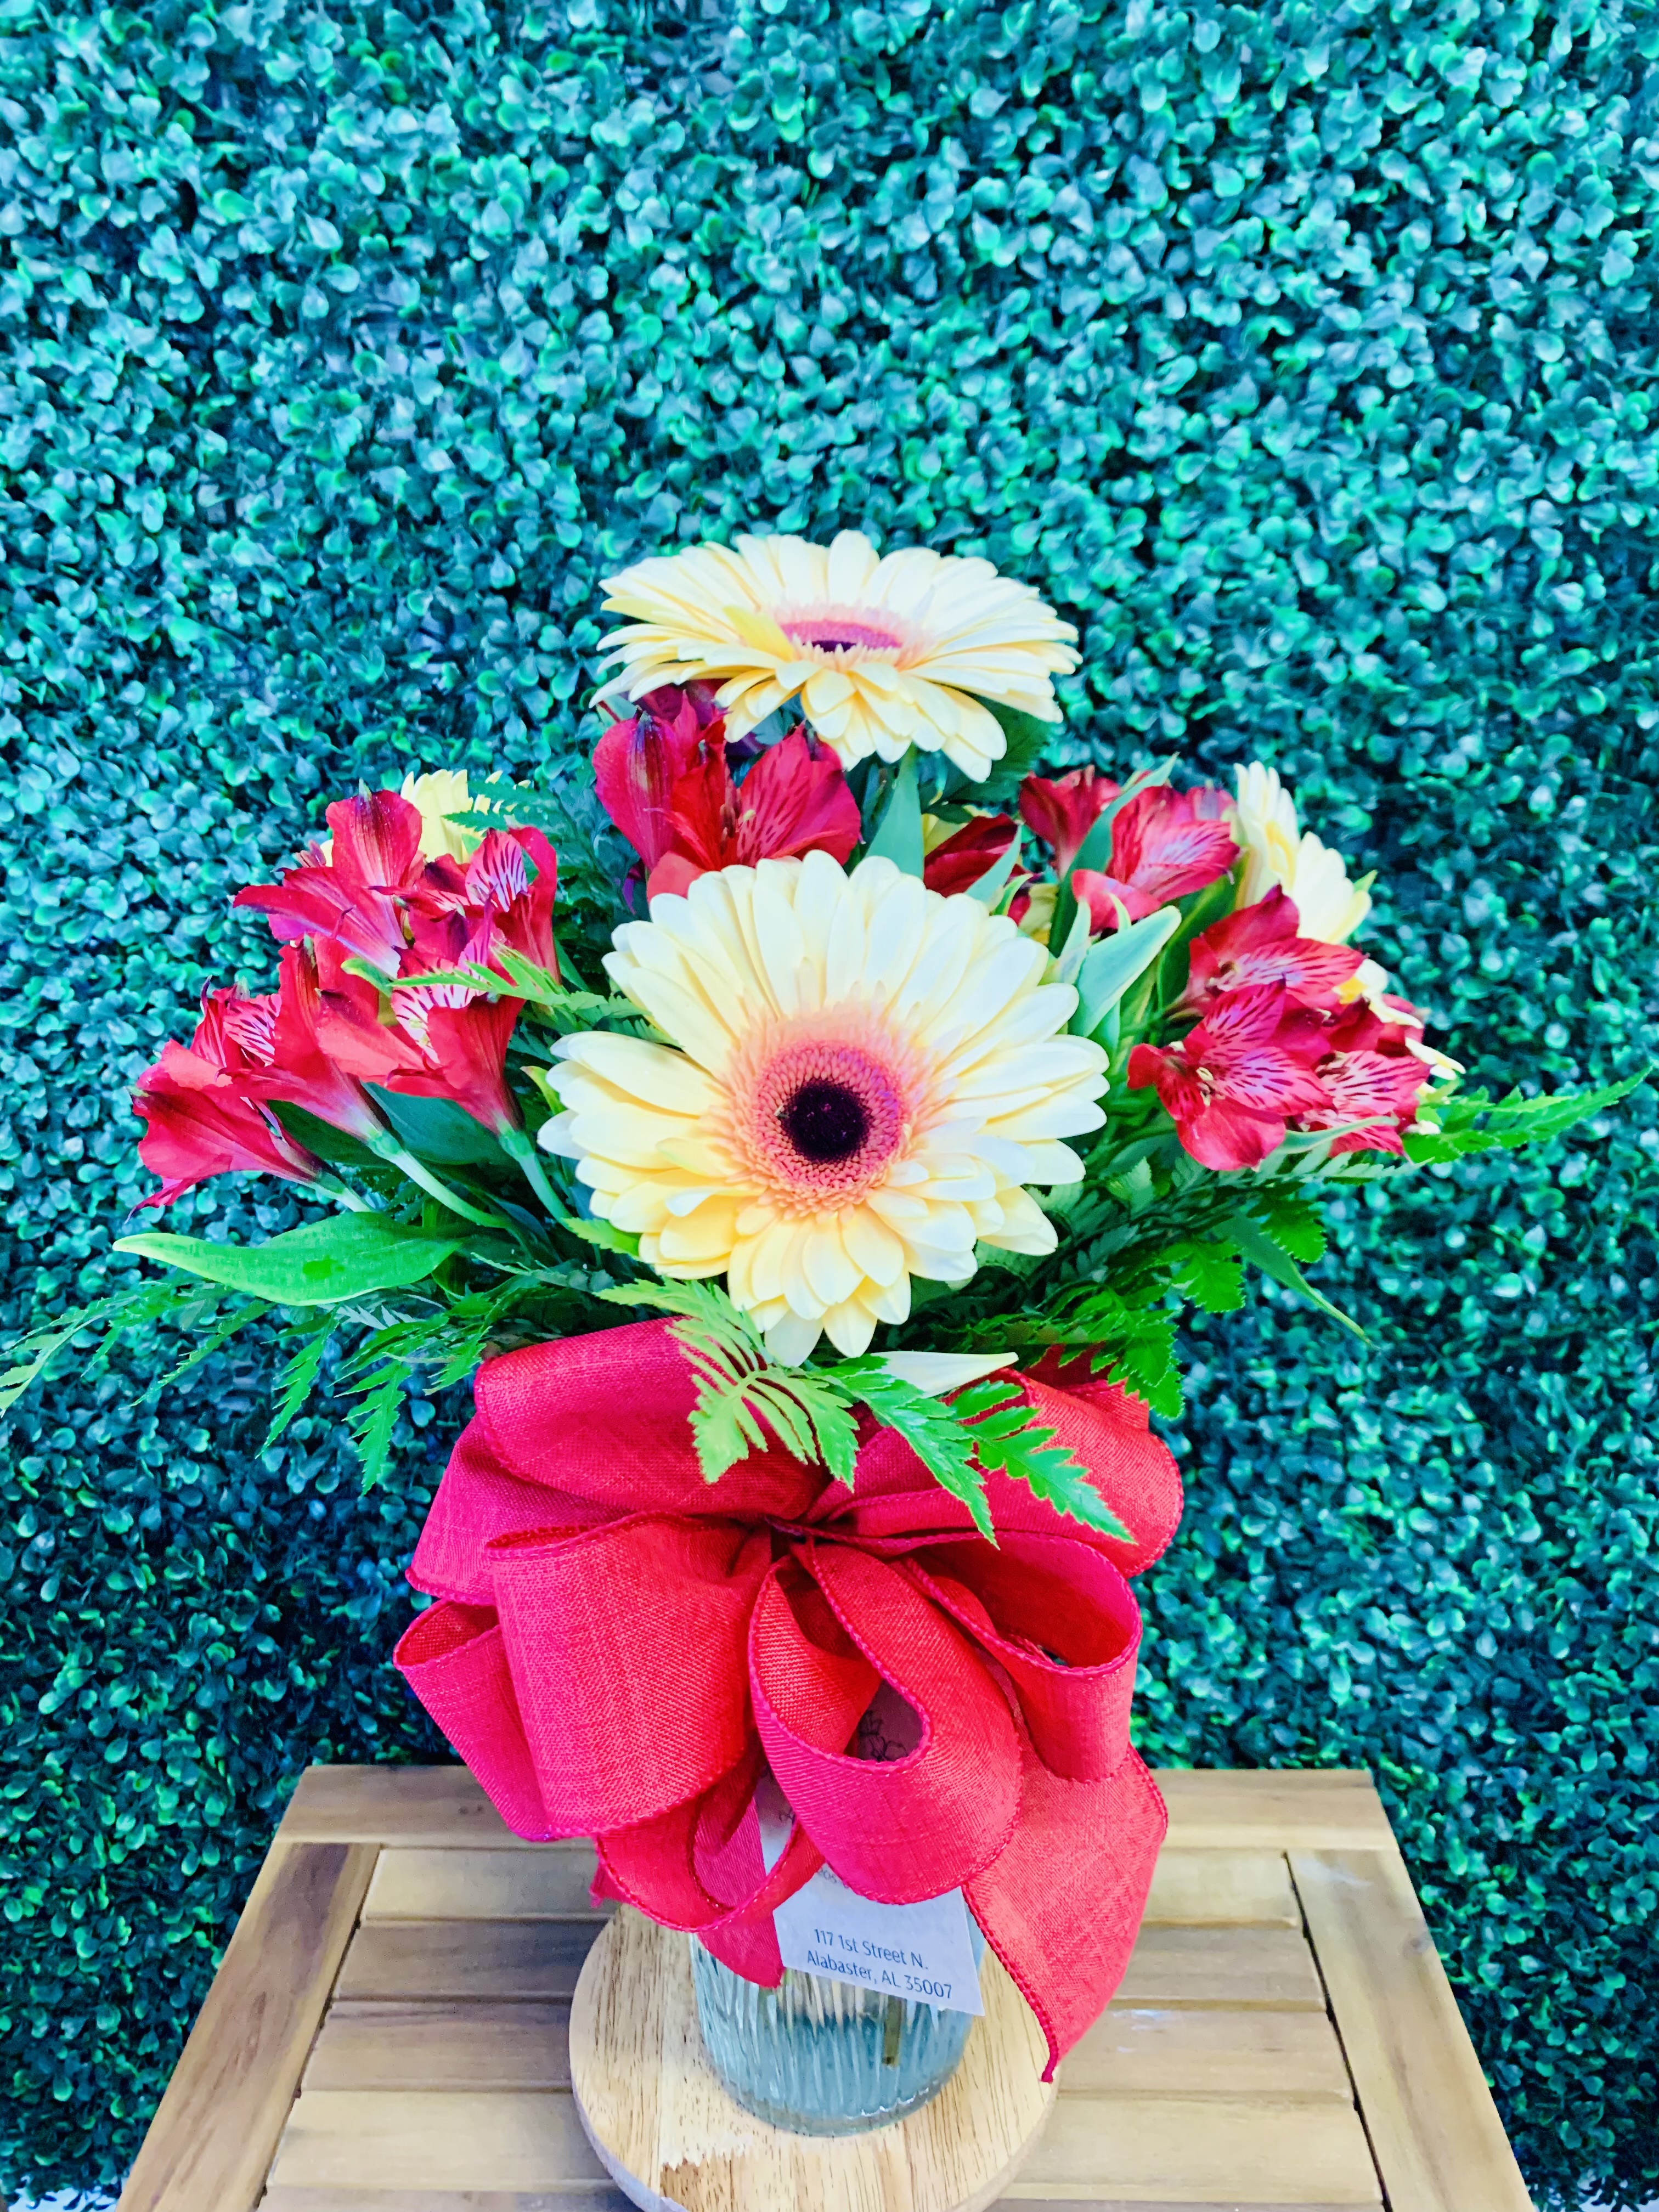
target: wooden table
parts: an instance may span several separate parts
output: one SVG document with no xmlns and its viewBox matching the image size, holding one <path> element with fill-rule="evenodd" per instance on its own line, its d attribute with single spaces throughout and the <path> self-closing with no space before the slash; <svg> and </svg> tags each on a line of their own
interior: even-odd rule
<svg viewBox="0 0 1659 2212">
<path fill-rule="evenodd" d="M 568 2088 L 568 2000 L 601 1919 L 588 1903 L 589 1847 L 526 1844 L 510 1834 L 462 1768 L 316 1767 L 302 1776 L 127 2184 L 119 2212 L 628 2212 L 581 2134 Z M 1530 2212 L 1528 2199 L 1375 1789 L 1361 1771 L 1165 1771 L 1158 1776 L 1172 1814 L 1142 1934 L 1116 2001 L 1064 2063 L 1054 2118 L 1002 2203 L 1030 2212 L 1249 2212 L 1387 2206 L 1389 2212 Z"/>
</svg>

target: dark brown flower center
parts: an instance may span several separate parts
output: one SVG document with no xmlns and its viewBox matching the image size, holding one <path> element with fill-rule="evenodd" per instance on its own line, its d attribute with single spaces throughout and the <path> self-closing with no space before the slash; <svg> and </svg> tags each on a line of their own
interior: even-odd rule
<svg viewBox="0 0 1659 2212">
<path fill-rule="evenodd" d="M 778 1109 L 778 1122 L 799 1154 L 817 1164 L 833 1164 L 850 1158 L 864 1145 L 869 1134 L 869 1116 L 865 1103 L 849 1086 L 830 1079 L 817 1079 L 800 1085 Z"/>
</svg>

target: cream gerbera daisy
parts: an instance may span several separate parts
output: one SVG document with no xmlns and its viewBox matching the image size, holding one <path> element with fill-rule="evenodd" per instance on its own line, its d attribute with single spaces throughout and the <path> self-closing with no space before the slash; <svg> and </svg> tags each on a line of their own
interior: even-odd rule
<svg viewBox="0 0 1659 2212">
<path fill-rule="evenodd" d="M 466 770 L 438 770 L 404 776 L 399 795 L 416 805 L 422 821 L 419 854 L 428 861 L 445 856 L 462 860 L 471 856 L 482 841 L 483 833 L 449 818 L 455 816 L 489 811 L 489 799 L 483 793 L 471 794 Z M 486 779 L 489 785 L 501 781 L 499 771 Z"/>
<path fill-rule="evenodd" d="M 1238 766 L 1232 826 L 1246 861 L 1236 901 L 1240 908 L 1253 904 L 1278 884 L 1296 904 L 1303 935 L 1328 944 L 1345 944 L 1366 919 L 1372 903 L 1366 884 L 1351 883 L 1342 856 L 1310 832 L 1300 832 L 1295 805 L 1275 770 L 1258 762 Z M 1369 957 L 1338 993 L 1347 1003 L 1362 996 L 1378 1007 L 1389 981 L 1386 970 Z"/>
<path fill-rule="evenodd" d="M 1303 933 L 1324 943 L 1346 944 L 1367 916 L 1372 902 L 1364 886 L 1351 884 L 1342 856 L 1310 832 L 1299 832 L 1295 804 L 1275 770 L 1258 762 L 1238 767 L 1233 827 L 1246 860 L 1237 899 L 1240 907 L 1255 903 L 1277 884 L 1297 903 Z"/>
<path fill-rule="evenodd" d="M 597 1031 L 563 1039 L 551 1081 L 565 1109 L 540 1133 L 545 1148 L 575 1159 L 597 1216 L 641 1237 L 641 1257 L 669 1279 L 726 1276 L 731 1297 L 761 1325 L 774 1358 L 799 1364 L 825 1334 L 847 1355 L 865 1351 L 877 1325 L 908 1316 L 911 1276 L 961 1284 L 975 1273 L 976 1243 L 1036 1255 L 1055 1248 L 1054 1227 L 1022 1185 L 1077 1182 L 1083 1165 L 1061 1139 L 1101 1127 L 1107 1056 L 1095 1042 L 1062 1033 L 1077 1005 L 1072 988 L 1043 983 L 1047 952 L 969 896 L 936 895 L 880 857 L 866 859 L 849 874 L 824 854 L 704 873 L 685 895 L 653 898 L 650 921 L 621 926 L 605 963 L 615 982 L 678 1048 Z"/>
<path fill-rule="evenodd" d="M 792 536 L 738 537 L 732 550 L 710 544 L 645 561 L 606 580 L 605 608 L 631 619 L 609 639 L 608 659 L 618 669 L 607 689 L 634 699 L 669 683 L 716 682 L 730 737 L 739 738 L 797 694 L 808 721 L 848 768 L 872 753 L 890 763 L 910 748 L 941 751 L 968 776 L 982 779 L 1006 749 L 1002 728 L 981 701 L 990 700 L 1052 723 L 1061 719 L 1049 678 L 1076 667 L 1075 634 L 1030 587 L 1001 576 L 990 562 L 911 546 L 881 556 L 862 533 L 844 531 L 826 548 Z"/>
</svg>

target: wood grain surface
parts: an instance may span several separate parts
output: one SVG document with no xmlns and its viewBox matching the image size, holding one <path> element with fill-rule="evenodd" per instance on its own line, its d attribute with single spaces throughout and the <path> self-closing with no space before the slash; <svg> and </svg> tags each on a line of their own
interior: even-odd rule
<svg viewBox="0 0 1659 2212">
<path fill-rule="evenodd" d="M 572 2014 L 585 1959 L 630 1920 L 591 1903 L 592 1847 L 584 1842 L 527 1844 L 507 1832 L 462 1768 L 313 1769 L 302 1779 L 128 2185 L 121 2212 L 623 2212 L 624 2199 L 583 2134 L 573 2089 Z M 1025 2165 L 993 2177 L 998 2202 L 1029 2212 L 1528 2212 L 1528 2201 L 1369 1776 L 1346 1771 L 1207 1773 L 1161 1771 L 1172 1818 L 1139 1941 L 1115 2001 L 1066 2058 L 1051 2116 Z M 803 2165 L 827 2147 L 791 2137 L 786 2170 L 765 2166 L 763 2196 L 732 2187 L 757 2159 L 740 2113 L 729 2144 L 719 2135 L 690 2001 L 684 1941 L 652 1933 L 678 1958 L 682 1984 L 672 2034 L 615 2012 L 609 2028 L 659 2178 L 702 2212 L 927 2212 L 909 2152 L 868 2137 L 853 2195 L 827 2198 Z M 979 2204 L 971 2166 L 995 2155 L 1008 2085 L 987 2089 L 963 2064 L 976 2115 L 963 2124 L 943 2100 L 907 2124 L 927 2146 L 917 2170 Z M 995 1968 L 1035 2055 L 1036 2027 Z"/>
<path fill-rule="evenodd" d="M 812 2212 L 981 2212 L 1000 2195 L 1044 2125 L 1056 2094 L 1041 2078 L 1045 2052 L 1035 2021 L 994 1956 L 988 1952 L 981 1973 L 986 2015 L 974 2024 L 962 2062 L 937 2099 L 902 2121 L 861 2136 L 830 2139 L 790 2134 L 757 2121 L 732 2101 L 707 2057 L 697 2022 L 689 1944 L 626 1908 L 602 1931 L 580 1981 L 569 2027 L 574 2100 L 599 2156 L 633 2201 L 653 2212 L 775 2212 L 775 2207 L 812 2207 Z"/>
<path fill-rule="evenodd" d="M 274 1850 L 265 1862 L 122 2194 L 118 2212 L 247 2212 L 258 2198 L 308 2051 L 372 1875 L 376 1852 L 371 1844 L 300 1845 Z"/>
<path fill-rule="evenodd" d="M 1333 1850 L 1393 1847 L 1384 1808 L 1364 1770 L 1163 1770 L 1154 1773 L 1170 1809 L 1170 1844 L 1175 1848 L 1229 1850 Z M 462 1767 L 314 1767 L 303 1773 L 277 1834 L 283 1842 L 369 1842 L 389 1846 L 469 1846 L 481 1850 L 535 1850 L 506 1827 L 470 1773 Z"/>
<path fill-rule="evenodd" d="M 1530 2212 L 1530 2202 L 1401 1856 L 1395 1848 L 1368 1852 L 1291 1852 L 1290 1861 L 1392 2212 Z"/>
</svg>

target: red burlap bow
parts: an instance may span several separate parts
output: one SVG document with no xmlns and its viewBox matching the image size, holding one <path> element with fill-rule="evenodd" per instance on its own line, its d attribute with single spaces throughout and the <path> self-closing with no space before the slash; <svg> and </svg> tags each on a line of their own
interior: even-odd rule
<svg viewBox="0 0 1659 2212">
<path fill-rule="evenodd" d="M 825 1862 L 856 1892 L 897 1904 L 963 1887 L 975 1918 L 1044 2027 L 1053 2065 L 1101 2012 L 1122 1975 L 1166 1823 L 1162 1799 L 1127 1739 L 1139 1613 L 1126 1579 L 1159 1555 L 1180 1517 L 1179 1478 L 1138 1400 L 1052 1358 L 1019 1382 L 1035 1412 L 1083 1463 L 1133 1539 L 1117 1542 L 1057 1515 L 1006 1476 L 988 1477 L 994 1547 L 891 1431 L 871 1431 L 849 1490 L 777 1449 L 741 1462 L 712 1487 L 700 1477 L 689 1428 L 693 1376 L 665 1323 L 652 1322 L 525 1350 L 486 1364 L 477 1376 L 477 1416 L 459 1441 L 416 1549 L 410 1579 L 440 1599 L 402 1638 L 397 1660 L 426 1707 L 519 1834 L 597 1838 L 601 1887 L 672 1928 L 691 1929 L 739 1973 L 775 1985 L 782 1970 L 770 1914 Z M 884 1679 L 921 1716 L 917 1747 L 892 1764 L 848 1756 L 856 1726 Z M 769 1875 L 762 1861 L 753 1790 L 768 1765 L 797 1816 L 788 1844 Z"/>
</svg>

